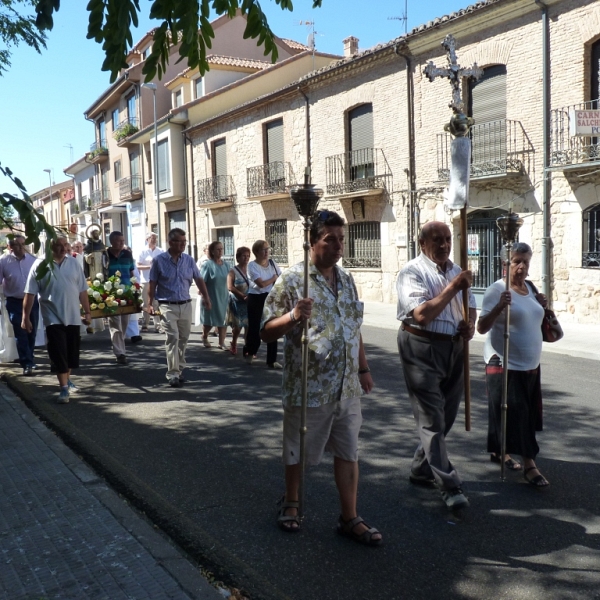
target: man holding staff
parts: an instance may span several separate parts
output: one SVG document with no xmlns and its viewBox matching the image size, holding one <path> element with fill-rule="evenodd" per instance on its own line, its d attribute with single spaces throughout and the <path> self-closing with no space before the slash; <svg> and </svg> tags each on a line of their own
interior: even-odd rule
<svg viewBox="0 0 600 600">
<path fill-rule="evenodd" d="M 406 264 L 399 274 L 397 280 L 398 307 L 397 318 L 402 322 L 398 335 L 398 345 L 406 383 L 412 405 L 420 440 L 413 459 L 410 477 L 411 483 L 432 486 L 437 485 L 448 508 L 455 509 L 468 506 L 468 501 L 461 489 L 461 479 L 448 457 L 445 440 L 455 420 L 464 390 L 464 342 L 473 338 L 476 315 L 475 298 L 469 289 L 469 321 L 464 321 L 461 291 L 472 287 L 472 274 L 450 261 L 452 234 L 445 223 L 433 221 L 424 225 L 419 235 L 420 255 Z"/>
<path fill-rule="evenodd" d="M 307 465 L 318 465 L 326 449 L 333 453 L 335 479 L 340 498 L 341 510 L 337 532 L 355 541 L 372 546 L 381 544 L 382 537 L 378 530 L 369 526 L 358 516 L 356 507 L 358 479 L 358 436 L 362 421 L 360 395 L 371 391 L 373 385 L 360 332 L 363 316 L 363 309 L 352 277 L 336 265 L 344 253 L 344 220 L 334 211 L 319 211 L 313 219 L 310 231 L 310 263 L 309 267 L 310 297 L 303 299 L 304 266 L 301 262 L 281 274 L 267 298 L 263 314 L 262 340 L 268 342 L 284 337 L 283 403 L 284 407 L 283 446 L 286 491 L 281 503 L 277 524 L 285 532 L 299 532 L 300 447 L 302 351 L 302 323 L 309 319 L 308 348 L 307 430 L 305 444 Z"/>
</svg>

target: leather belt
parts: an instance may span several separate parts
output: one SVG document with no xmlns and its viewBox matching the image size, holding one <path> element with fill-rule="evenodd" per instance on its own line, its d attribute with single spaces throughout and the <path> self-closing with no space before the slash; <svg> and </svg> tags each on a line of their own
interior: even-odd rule
<svg viewBox="0 0 600 600">
<path fill-rule="evenodd" d="M 419 337 L 423 337 L 431 340 L 438 341 L 446 341 L 455 342 L 461 339 L 460 335 L 455 335 L 443 334 L 420 329 L 412 326 L 402 321 L 401 325 L 401 329 Z"/>
<path fill-rule="evenodd" d="M 189 300 L 177 301 L 158 301 L 159 305 L 160 304 L 181 305 L 186 304 L 192 301 L 191 299 L 187 299 Z"/>
</svg>

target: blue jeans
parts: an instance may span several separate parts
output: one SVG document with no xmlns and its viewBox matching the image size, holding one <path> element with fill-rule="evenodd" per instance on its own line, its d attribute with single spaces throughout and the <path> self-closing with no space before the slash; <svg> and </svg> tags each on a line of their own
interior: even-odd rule
<svg viewBox="0 0 600 600">
<path fill-rule="evenodd" d="M 34 354 L 35 342 L 39 316 L 39 309 L 37 297 L 34 301 L 30 316 L 32 327 L 31 334 L 21 327 L 22 318 L 23 300 L 11 297 L 6 297 L 6 307 L 10 322 L 13 328 L 16 340 L 16 345 L 20 363 L 23 368 L 34 366 Z"/>
</svg>

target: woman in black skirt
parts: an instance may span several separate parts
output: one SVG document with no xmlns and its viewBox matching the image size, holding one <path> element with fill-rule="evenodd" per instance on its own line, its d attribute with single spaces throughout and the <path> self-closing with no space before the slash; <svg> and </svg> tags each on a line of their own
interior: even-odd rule
<svg viewBox="0 0 600 600">
<path fill-rule="evenodd" d="M 540 379 L 540 361 L 542 346 L 541 325 L 547 300 L 526 279 L 532 254 L 530 246 L 524 243 L 515 243 L 511 250 L 509 264 L 509 292 L 503 280 L 497 281 L 486 290 L 477 327 L 478 333 L 487 334 L 484 350 L 489 407 L 488 440 L 488 451 L 493 462 L 504 460 L 506 467 L 511 470 L 523 470 L 526 481 L 537 488 L 544 488 L 550 484 L 540 472 L 535 462 L 539 449 L 536 439 L 536 431 L 542 431 L 542 401 Z M 504 331 L 506 314 L 505 307 L 510 304 L 510 308 L 506 446 L 506 455 L 501 458 L 501 411 L 503 372 Z M 522 456 L 523 466 L 509 455 L 517 454 Z"/>
</svg>

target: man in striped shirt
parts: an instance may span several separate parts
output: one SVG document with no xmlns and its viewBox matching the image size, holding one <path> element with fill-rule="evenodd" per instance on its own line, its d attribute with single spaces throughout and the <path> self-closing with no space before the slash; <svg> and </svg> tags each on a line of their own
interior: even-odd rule
<svg viewBox="0 0 600 600">
<path fill-rule="evenodd" d="M 186 245 L 186 233 L 181 229 L 175 228 L 168 232 L 169 250 L 155 257 L 150 270 L 149 279 L 148 305 L 146 309 L 150 315 L 155 314 L 154 299 L 159 303 L 161 323 L 166 334 L 167 379 L 171 387 L 179 387 L 184 381 L 182 372 L 186 365 L 185 354 L 191 328 L 193 314 L 189 290 L 193 281 L 196 283 L 206 308 L 210 310 L 211 306 L 205 283 L 192 257 L 184 252 Z"/>
<path fill-rule="evenodd" d="M 412 483 L 438 487 L 447 506 L 451 509 L 468 506 L 468 501 L 461 489 L 461 479 L 447 456 L 446 438 L 455 420 L 464 390 L 464 354 L 463 341 L 473 338 L 476 315 L 476 304 L 473 294 L 469 290 L 469 320 L 464 320 L 462 306 L 462 290 L 472 287 L 472 273 L 462 269 L 450 260 L 452 236 L 449 228 L 445 223 L 433 221 L 423 226 L 419 236 L 421 254 L 406 264 L 399 274 L 397 280 L 398 307 L 397 318 L 402 322 L 398 335 L 398 345 L 406 383 L 413 408 L 420 440 L 413 459 L 410 477 Z"/>
</svg>

